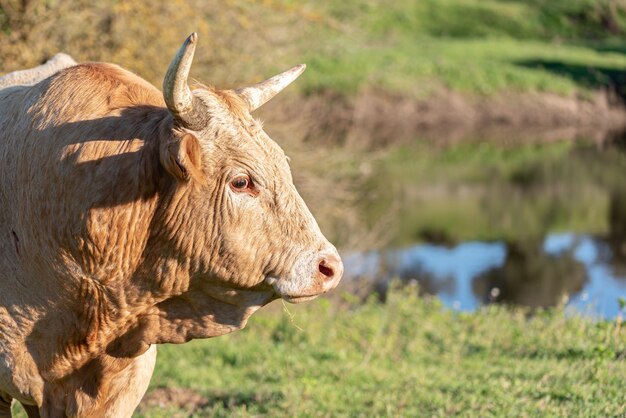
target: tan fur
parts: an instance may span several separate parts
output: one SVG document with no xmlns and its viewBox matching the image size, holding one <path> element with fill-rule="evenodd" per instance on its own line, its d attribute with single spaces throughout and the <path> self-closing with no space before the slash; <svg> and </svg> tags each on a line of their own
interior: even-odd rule
<svg viewBox="0 0 626 418">
<path fill-rule="evenodd" d="M 235 94 L 202 87 L 193 92 L 205 102 L 210 113 L 207 129 L 192 133 L 177 126 L 157 89 L 133 74 L 111 64 L 87 63 L 66 69 L 31 87 L 11 87 L 0 90 L 0 416 L 7 415 L 6 402 L 13 398 L 38 409 L 41 416 L 129 416 L 146 389 L 154 364 L 153 343 L 182 343 L 194 338 L 214 337 L 242 328 L 255 310 L 281 295 L 289 300 L 321 293 L 335 286 L 341 275 L 340 266 L 331 282 L 317 271 L 320 258 L 337 257 L 335 249 L 326 240 L 294 187 L 284 152 L 265 134 Z M 254 179 L 257 195 L 236 194 L 227 184 L 243 170 Z"/>
</svg>

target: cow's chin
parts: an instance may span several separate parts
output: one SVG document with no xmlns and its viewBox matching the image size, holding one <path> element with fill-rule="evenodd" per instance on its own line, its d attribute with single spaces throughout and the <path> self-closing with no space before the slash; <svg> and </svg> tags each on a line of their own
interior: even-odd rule
<svg viewBox="0 0 626 418">
<path fill-rule="evenodd" d="M 276 295 L 285 301 L 294 304 L 306 302 L 315 299 L 320 293 L 309 292 L 305 292 L 299 293 L 293 291 L 293 289 L 289 289 L 291 286 L 284 286 L 280 279 L 275 278 L 277 277 L 268 276 L 264 282 L 272 286 Z M 284 289 L 287 287 L 288 289 Z"/>
<path fill-rule="evenodd" d="M 307 295 L 299 296 L 281 295 L 281 298 L 286 301 L 290 303 L 295 304 L 306 302 L 314 299 L 318 297 L 320 295 Z"/>
</svg>

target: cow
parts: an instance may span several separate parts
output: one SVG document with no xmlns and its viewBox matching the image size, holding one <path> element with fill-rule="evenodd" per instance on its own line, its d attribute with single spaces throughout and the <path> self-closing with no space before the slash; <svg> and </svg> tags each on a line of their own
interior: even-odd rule
<svg viewBox="0 0 626 418">
<path fill-rule="evenodd" d="M 200 84 L 191 89 L 187 81 L 198 38 L 194 32 L 186 39 L 166 71 L 162 93 L 142 78 L 111 63 L 86 63 L 70 66 L 35 84 L 7 86 L 0 93 L 0 417 L 10 416 L 11 401 L 20 401 L 30 417 L 130 417 L 145 392 L 155 364 L 157 343 L 184 343 L 192 339 L 216 337 L 243 328 L 253 312 L 276 298 L 295 303 L 307 301 L 336 287 L 344 270 L 336 248 L 326 239 L 294 186 L 286 155 L 250 114 L 295 80 L 306 68 L 302 64 L 257 84 L 227 91 Z"/>
</svg>

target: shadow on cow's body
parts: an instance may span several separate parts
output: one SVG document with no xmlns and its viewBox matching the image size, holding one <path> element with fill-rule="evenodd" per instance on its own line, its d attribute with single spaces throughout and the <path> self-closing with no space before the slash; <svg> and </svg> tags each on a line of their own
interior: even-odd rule
<svg viewBox="0 0 626 418">
<path fill-rule="evenodd" d="M 248 114 L 267 100 L 303 71 L 300 66 L 257 85 L 231 92 L 205 88 L 191 92 L 185 84 L 196 37 L 189 37 L 168 69 L 163 94 L 138 77 L 111 64 L 81 64 L 62 71 L 31 87 L 12 87 L 0 91 L 0 238 L 0 352 L 0 416 L 10 416 L 10 399 L 22 401 L 30 416 L 129 416 L 145 392 L 153 370 L 157 343 L 182 343 L 195 338 L 216 337 L 244 327 L 251 313 L 278 297 L 295 302 L 307 300 L 336 286 L 344 269 L 335 249 L 325 238 L 295 190 L 284 153 Z"/>
</svg>

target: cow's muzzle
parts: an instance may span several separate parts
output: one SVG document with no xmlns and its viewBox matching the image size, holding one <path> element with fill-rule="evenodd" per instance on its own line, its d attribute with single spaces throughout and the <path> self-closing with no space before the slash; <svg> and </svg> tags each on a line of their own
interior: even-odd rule
<svg viewBox="0 0 626 418">
<path fill-rule="evenodd" d="M 339 282 L 343 274 L 344 268 L 340 257 L 334 246 L 332 249 L 302 257 L 299 263 L 296 264 L 289 278 L 283 278 L 267 277 L 265 282 L 271 285 L 279 296 L 286 301 L 292 303 L 301 303 L 312 299 L 335 288 Z"/>
</svg>

